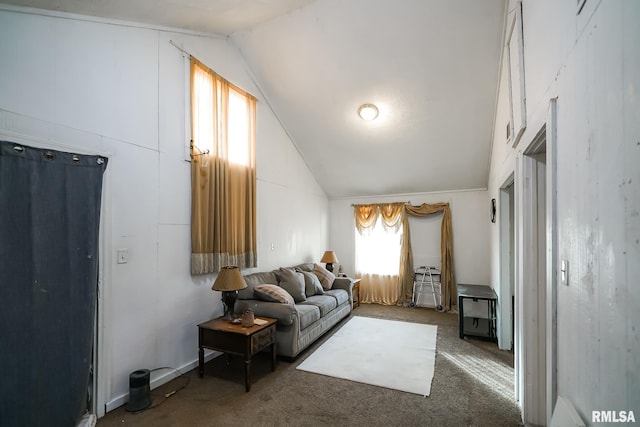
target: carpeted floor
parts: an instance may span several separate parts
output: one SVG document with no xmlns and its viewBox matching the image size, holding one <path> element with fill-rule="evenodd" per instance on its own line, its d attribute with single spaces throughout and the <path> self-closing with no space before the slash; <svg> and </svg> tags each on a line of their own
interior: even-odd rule
<svg viewBox="0 0 640 427">
<path fill-rule="evenodd" d="M 226 357 L 219 357 L 206 364 L 204 379 L 198 378 L 196 369 L 153 391 L 153 407 L 140 413 L 128 413 L 123 406 L 109 413 L 98 421 L 97 427 L 127 426 L 322 426 L 522 426 L 519 411 L 513 397 L 513 357 L 511 353 L 498 350 L 496 343 L 458 338 L 457 314 L 438 313 L 431 309 L 395 307 L 364 304 L 354 310 L 354 315 L 382 318 L 438 325 L 438 335 L 435 372 L 429 397 L 368 385 L 294 369 L 337 329 L 344 325 L 344 320 L 291 363 L 279 359 L 276 372 L 270 372 L 270 362 L 267 352 L 254 357 L 252 390 L 245 394 L 242 360 L 235 358 L 228 366 Z M 163 395 L 180 388 L 183 384 L 188 385 L 168 398 Z"/>
</svg>

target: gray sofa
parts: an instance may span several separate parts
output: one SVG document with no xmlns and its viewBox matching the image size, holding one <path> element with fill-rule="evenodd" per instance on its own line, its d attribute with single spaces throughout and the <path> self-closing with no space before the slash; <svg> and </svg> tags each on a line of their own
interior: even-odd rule
<svg viewBox="0 0 640 427">
<path fill-rule="evenodd" d="M 294 358 L 302 351 L 341 320 L 349 315 L 353 309 L 352 286 L 352 279 L 344 277 L 336 277 L 330 285 L 330 289 L 322 288 L 315 294 L 310 295 L 307 287 L 307 295 L 301 296 L 292 304 L 264 300 L 259 292 L 255 291 L 256 287 L 263 284 L 283 286 L 285 290 L 287 284 L 283 282 L 283 269 L 254 273 L 244 276 L 248 288 L 238 291 L 238 298 L 235 305 L 235 311 L 238 315 L 248 308 L 252 309 L 255 315 L 278 319 L 276 328 L 277 348 L 277 354 L 290 358 Z M 313 273 L 314 263 L 309 263 L 287 268 L 299 272 Z"/>
</svg>

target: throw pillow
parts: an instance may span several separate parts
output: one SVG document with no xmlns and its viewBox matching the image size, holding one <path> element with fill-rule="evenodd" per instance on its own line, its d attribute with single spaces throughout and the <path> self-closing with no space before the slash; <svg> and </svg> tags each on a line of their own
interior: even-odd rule
<svg viewBox="0 0 640 427">
<path fill-rule="evenodd" d="M 304 278 L 302 274 L 290 269 L 281 268 L 279 273 L 280 277 L 280 281 L 279 285 L 289 293 L 293 298 L 295 302 L 301 302 L 306 300 L 305 287 L 305 283 Z"/>
<path fill-rule="evenodd" d="M 335 279 L 335 275 L 324 267 L 318 264 L 314 264 L 314 268 L 313 272 L 318 278 L 322 286 L 326 290 L 330 290 L 332 286 Z"/>
<path fill-rule="evenodd" d="M 254 287 L 254 292 L 258 298 L 265 301 L 276 302 L 285 304 L 289 304 L 293 305 L 294 303 L 293 297 L 287 292 L 283 289 L 276 285 L 270 284 L 262 284 Z"/>
<path fill-rule="evenodd" d="M 324 292 L 323 288 L 318 278 L 314 273 L 305 271 L 299 272 L 304 276 L 305 284 L 305 293 L 307 297 L 315 295 L 322 295 Z"/>
</svg>

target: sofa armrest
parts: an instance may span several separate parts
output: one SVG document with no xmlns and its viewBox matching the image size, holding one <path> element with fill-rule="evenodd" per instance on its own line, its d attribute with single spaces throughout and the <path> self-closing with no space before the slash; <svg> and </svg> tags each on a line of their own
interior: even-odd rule
<svg viewBox="0 0 640 427">
<path fill-rule="evenodd" d="M 348 277 L 336 277 L 332 285 L 332 289 L 342 289 L 346 290 L 349 296 L 349 298 L 352 302 L 353 298 L 352 295 L 353 279 L 352 279 Z"/>
<path fill-rule="evenodd" d="M 288 325 L 293 324 L 295 318 L 298 314 L 293 305 L 259 300 L 247 299 L 249 300 L 237 300 L 235 306 L 235 313 L 241 313 L 248 308 L 252 309 L 255 316 L 262 316 L 277 319 L 279 324 Z"/>
</svg>

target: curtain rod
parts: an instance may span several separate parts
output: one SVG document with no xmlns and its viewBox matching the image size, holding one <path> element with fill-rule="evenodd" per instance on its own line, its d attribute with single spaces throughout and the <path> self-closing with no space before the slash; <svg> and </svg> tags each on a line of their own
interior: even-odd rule
<svg viewBox="0 0 640 427">
<path fill-rule="evenodd" d="M 352 202 L 351 206 L 354 207 L 359 205 L 376 204 L 382 204 L 380 203 L 371 203 L 353 204 Z M 411 201 L 406 201 L 408 202 L 386 202 L 389 203 L 404 203 L 410 205 L 411 203 Z"/>
<path fill-rule="evenodd" d="M 169 43 L 180 51 L 184 54 L 188 56 L 197 60 L 202 66 L 207 68 L 213 73 L 223 79 L 231 85 L 237 90 L 241 91 L 249 97 L 253 98 L 257 103 L 258 99 L 254 95 L 224 77 L 213 70 L 207 65 L 201 61 L 194 55 L 189 52 L 180 46 L 170 39 Z"/>
<path fill-rule="evenodd" d="M 193 56 L 190 53 L 183 48 L 177 44 L 172 40 L 169 40 L 169 43 L 179 50 L 183 53 L 189 56 Z"/>
</svg>

